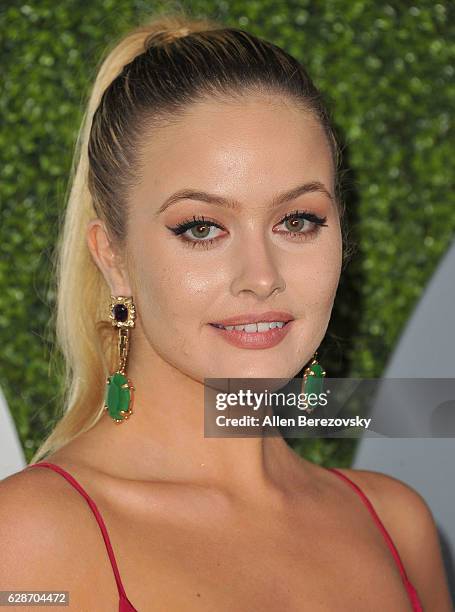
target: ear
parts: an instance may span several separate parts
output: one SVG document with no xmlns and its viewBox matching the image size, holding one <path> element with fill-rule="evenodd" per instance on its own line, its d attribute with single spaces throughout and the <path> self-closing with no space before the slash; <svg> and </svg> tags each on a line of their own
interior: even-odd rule
<svg viewBox="0 0 455 612">
<path fill-rule="evenodd" d="M 90 221 L 87 226 L 86 235 L 87 244 L 93 259 L 103 275 L 111 291 L 111 295 L 116 296 L 132 296 L 131 288 L 128 276 L 123 260 L 113 247 L 103 221 L 97 218 Z"/>
</svg>

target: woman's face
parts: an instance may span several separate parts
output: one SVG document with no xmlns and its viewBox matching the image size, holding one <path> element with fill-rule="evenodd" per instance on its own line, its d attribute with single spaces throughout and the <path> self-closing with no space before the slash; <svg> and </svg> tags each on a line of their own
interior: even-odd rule
<svg viewBox="0 0 455 612">
<path fill-rule="evenodd" d="M 143 150 L 143 176 L 130 197 L 127 245 L 129 261 L 131 294 L 136 305 L 137 319 L 132 339 L 141 355 L 136 354 L 139 361 L 158 356 L 187 375 L 202 382 L 207 378 L 290 378 L 296 375 L 318 347 L 326 332 L 341 270 L 342 246 L 339 218 L 334 199 L 334 171 L 328 143 L 322 128 L 316 120 L 291 103 L 277 96 L 250 95 L 243 100 L 234 102 L 205 101 L 193 106 L 180 122 L 162 128 L 147 140 Z M 285 311 L 294 318 L 280 341 L 272 346 L 237 346 L 226 340 L 227 334 L 210 325 L 238 315 L 262 314 L 268 311 Z M 216 203 L 199 194 L 176 200 L 160 211 L 170 196 L 182 190 L 204 192 L 220 199 Z M 293 199 L 278 201 L 279 196 L 307 183 L 321 183 L 321 189 L 302 192 Z M 325 227 L 301 218 L 284 219 L 297 211 L 309 213 L 324 221 Z M 223 206 L 221 200 L 236 201 L 237 207 Z M 193 221 L 198 220 L 191 228 L 183 224 Z"/>
</svg>

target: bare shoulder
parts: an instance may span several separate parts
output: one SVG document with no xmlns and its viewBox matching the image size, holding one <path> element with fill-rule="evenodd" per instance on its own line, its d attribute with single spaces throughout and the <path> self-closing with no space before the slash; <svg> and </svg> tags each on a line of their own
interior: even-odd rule
<svg viewBox="0 0 455 612">
<path fill-rule="evenodd" d="M 90 560 L 90 550 L 85 551 L 87 518 L 83 499 L 78 499 L 67 490 L 72 488 L 62 477 L 49 469 L 33 468 L 17 472 L 0 481 L 0 539 L 2 551 L 1 578 L 1 588 L 9 590 L 63 590 L 70 591 L 70 601 L 81 609 L 87 604 L 81 585 L 90 580 L 90 572 L 94 570 Z M 92 530 L 88 528 L 89 533 L 93 536 Z"/>
<path fill-rule="evenodd" d="M 43 545 L 50 543 L 52 539 L 57 540 L 57 532 L 62 538 L 65 534 L 65 530 L 59 529 L 50 529 L 46 531 L 41 528 L 50 527 L 63 512 L 66 500 L 61 494 L 61 484 L 49 474 L 47 469 L 25 469 L 9 476 L 0 481 L 0 526 L 1 532 L 4 537 L 11 535 L 11 540 L 16 533 L 27 533 L 31 545 L 38 539 L 42 540 Z"/>
<path fill-rule="evenodd" d="M 438 530 L 431 508 L 423 496 L 412 486 L 397 478 L 380 472 L 367 470 L 340 468 L 339 471 L 344 474 L 360 487 L 370 501 L 397 548 L 409 579 L 415 587 L 425 609 L 436 609 L 441 612 L 453 612 L 442 555 Z"/>
<path fill-rule="evenodd" d="M 51 474 L 50 470 L 38 468 L 17 472 L 0 481 L 0 539 L 2 543 L 2 554 L 6 554 L 9 562 L 5 564 L 9 579 L 14 579 L 15 574 L 21 579 L 28 575 L 34 580 L 39 577 L 45 582 L 52 572 L 55 558 L 61 561 L 69 560 L 71 553 L 69 546 L 74 533 L 71 517 L 75 510 L 74 501 L 70 496 L 62 495 L 62 486 L 56 474 Z"/>
<path fill-rule="evenodd" d="M 410 485 L 399 479 L 390 475 L 381 472 L 369 470 L 348 468 L 337 468 L 338 471 L 344 474 L 360 487 L 374 505 L 376 510 L 378 510 L 377 505 L 384 506 L 383 511 L 398 513 L 403 510 L 406 512 L 415 511 L 419 515 L 426 515 L 431 514 L 431 510 L 422 495 Z"/>
</svg>

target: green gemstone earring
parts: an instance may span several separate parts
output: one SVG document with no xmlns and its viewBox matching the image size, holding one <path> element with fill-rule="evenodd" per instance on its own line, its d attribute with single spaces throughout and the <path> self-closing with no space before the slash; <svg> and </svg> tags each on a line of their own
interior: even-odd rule
<svg viewBox="0 0 455 612">
<path fill-rule="evenodd" d="M 302 392 L 308 394 L 312 393 L 318 394 L 323 390 L 323 379 L 326 375 L 326 372 L 316 359 L 317 353 L 316 350 L 309 364 L 304 371 L 303 377 Z M 308 413 L 313 413 L 315 406 L 308 406 L 303 410 Z"/>
<path fill-rule="evenodd" d="M 106 388 L 104 409 L 108 412 L 109 416 L 117 423 L 121 423 L 129 418 L 133 414 L 132 405 L 134 387 L 126 374 L 126 367 L 129 344 L 129 332 L 131 327 L 134 327 L 134 322 L 136 317 L 135 308 L 132 298 L 120 296 L 119 297 L 111 296 L 111 301 L 109 315 L 113 326 L 118 328 L 119 333 L 118 340 L 119 362 L 118 370 L 109 376 L 106 380 Z"/>
</svg>

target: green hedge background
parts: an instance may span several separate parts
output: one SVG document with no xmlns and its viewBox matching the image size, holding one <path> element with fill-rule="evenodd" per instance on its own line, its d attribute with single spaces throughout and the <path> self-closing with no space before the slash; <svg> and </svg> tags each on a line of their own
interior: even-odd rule
<svg viewBox="0 0 455 612">
<path fill-rule="evenodd" d="M 454 67 L 455 41 L 454 3 L 450 2 L 376 2 L 356 0 L 285 0 L 196 0 L 177 4 L 126 0 L 61 1 L 43 0 L 36 2 L 3 2 L 0 9 L 2 85 L 0 97 L 2 124 L 0 132 L 0 221 L 0 383 L 14 418 L 28 462 L 57 412 L 58 371 L 50 366 L 53 333 L 48 323 L 55 304 L 55 294 L 50 281 L 50 262 L 61 217 L 76 132 L 98 60 L 106 45 L 151 12 L 182 5 L 191 15 L 217 18 L 228 26 L 241 27 L 280 45 L 300 59 L 327 99 L 344 146 L 345 194 L 351 238 L 357 249 L 342 277 L 329 330 L 317 356 L 329 376 L 379 377 L 403 327 L 426 284 L 449 245 L 455 229 L 455 196 L 449 182 L 454 173 L 453 127 L 449 124 L 455 101 Z M 326 465 L 349 466 L 357 440 L 289 440 L 295 449 L 310 460 Z"/>
</svg>

